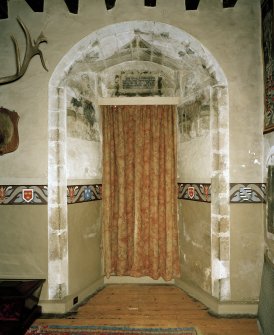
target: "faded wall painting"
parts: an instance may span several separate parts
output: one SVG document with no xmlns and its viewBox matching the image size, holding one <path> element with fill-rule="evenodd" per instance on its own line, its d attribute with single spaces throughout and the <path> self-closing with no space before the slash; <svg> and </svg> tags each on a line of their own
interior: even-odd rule
<svg viewBox="0 0 274 335">
<path fill-rule="evenodd" d="M 187 101 L 182 105 L 178 107 L 178 124 L 180 140 L 181 142 L 185 142 L 195 138 L 203 136 L 209 133 L 210 129 L 210 88 L 206 88 L 201 91 L 197 92 L 195 97 L 188 101 Z"/>
<path fill-rule="evenodd" d="M 188 182 L 198 181 L 201 183 L 210 182 L 212 169 L 211 164 L 211 148 L 210 125 L 210 116 L 211 112 L 210 93 L 211 92 L 209 87 L 204 87 L 206 88 L 197 91 L 193 94 L 178 107 L 178 157 L 177 161 L 178 167 L 178 179 L 182 182 Z M 191 157 L 191 159 L 185 159 L 185 157 Z"/>
<path fill-rule="evenodd" d="M 82 139 L 86 140 L 91 141 L 99 142 L 100 141 L 98 120 L 96 118 L 96 114 L 95 107 L 94 103 L 82 97 L 70 97 L 69 102 L 67 109 L 67 136 L 70 137 Z"/>
<path fill-rule="evenodd" d="M 67 96 L 67 179 L 101 179 L 101 141 L 99 121 L 99 112 L 97 107 L 94 102 L 81 95 Z"/>
</svg>

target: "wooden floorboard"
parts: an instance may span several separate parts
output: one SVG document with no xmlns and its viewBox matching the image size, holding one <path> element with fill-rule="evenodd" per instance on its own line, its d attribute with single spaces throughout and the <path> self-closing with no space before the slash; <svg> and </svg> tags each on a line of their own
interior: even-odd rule
<svg viewBox="0 0 274 335">
<path fill-rule="evenodd" d="M 77 311 L 65 319 L 46 319 L 42 318 L 37 320 L 35 324 L 61 324 L 84 325 L 128 326 L 135 327 L 186 327 L 195 326 L 201 331 L 202 335 L 259 335 L 256 318 L 221 318 L 215 317 L 209 314 L 207 308 L 202 304 L 189 296 L 178 287 L 167 285 L 138 285 L 124 284 L 122 285 L 109 285 L 88 300 L 82 305 L 77 308 Z"/>
</svg>

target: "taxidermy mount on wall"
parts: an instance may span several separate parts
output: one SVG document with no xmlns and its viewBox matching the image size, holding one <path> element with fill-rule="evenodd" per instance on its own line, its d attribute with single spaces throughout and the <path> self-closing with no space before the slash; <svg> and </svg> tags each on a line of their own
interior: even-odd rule
<svg viewBox="0 0 274 335">
<path fill-rule="evenodd" d="M 22 64 L 20 58 L 20 52 L 17 41 L 12 35 L 11 37 L 14 44 L 16 56 L 16 73 L 13 75 L 0 78 L 0 85 L 9 83 L 14 81 L 18 79 L 23 76 L 27 69 L 31 59 L 35 55 L 39 54 L 42 64 L 46 71 L 48 71 L 47 67 L 46 67 L 42 52 L 39 48 L 39 44 L 43 42 L 47 42 L 47 40 L 43 33 L 41 32 L 38 38 L 32 44 L 32 40 L 29 31 L 21 19 L 17 16 L 17 20 L 22 28 L 24 32 L 26 39 L 26 49 L 24 58 Z"/>
<path fill-rule="evenodd" d="M 19 117 L 17 113 L 13 111 L 9 111 L 9 110 L 2 107 L 0 107 L 0 155 L 15 151 L 17 148 L 19 143 L 18 126 Z"/>
</svg>

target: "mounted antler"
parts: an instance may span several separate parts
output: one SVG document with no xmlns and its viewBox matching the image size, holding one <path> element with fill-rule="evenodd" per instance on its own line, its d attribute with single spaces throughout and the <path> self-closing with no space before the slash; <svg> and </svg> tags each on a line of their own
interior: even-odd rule
<svg viewBox="0 0 274 335">
<path fill-rule="evenodd" d="M 40 55 L 40 57 L 42 64 L 46 71 L 48 71 L 47 67 L 46 67 L 42 52 L 39 48 L 39 44 L 43 42 L 47 42 L 47 40 L 43 33 L 41 32 L 39 36 L 35 41 L 34 39 L 34 44 L 32 43 L 30 34 L 27 28 L 20 18 L 18 16 L 17 19 L 25 34 L 26 40 L 26 49 L 24 58 L 22 64 L 21 63 L 20 56 L 20 52 L 17 41 L 12 35 L 11 37 L 14 44 L 16 56 L 16 74 L 13 75 L 0 78 L 0 85 L 2 84 L 6 84 L 14 81 L 18 79 L 23 76 L 27 69 L 29 64 L 32 57 L 38 54 Z"/>
</svg>

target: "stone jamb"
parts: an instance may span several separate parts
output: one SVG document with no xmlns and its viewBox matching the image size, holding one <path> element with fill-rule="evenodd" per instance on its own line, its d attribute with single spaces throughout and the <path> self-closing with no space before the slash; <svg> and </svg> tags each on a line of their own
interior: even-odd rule
<svg viewBox="0 0 274 335">
<path fill-rule="evenodd" d="M 212 155 L 214 158 L 212 161 L 211 203 L 211 240 L 212 248 L 211 252 L 212 262 L 212 295 L 221 301 L 230 299 L 231 292 L 230 287 L 230 219 L 229 196 L 229 168 L 228 163 L 222 164 L 229 161 L 228 118 L 228 90 L 226 85 L 214 85 L 211 94 L 212 99 L 211 114 L 211 128 L 212 150 Z"/>
<path fill-rule="evenodd" d="M 67 214 L 67 196 L 66 173 L 66 144 L 65 137 L 57 135 L 66 133 L 66 94 L 64 88 L 57 87 L 49 85 L 49 121 L 48 126 L 49 130 L 48 153 L 48 282 L 49 292 L 48 290 L 49 299 L 62 299 L 67 295 L 68 289 L 68 237 Z M 54 132 L 57 136 L 49 136 Z"/>
</svg>

